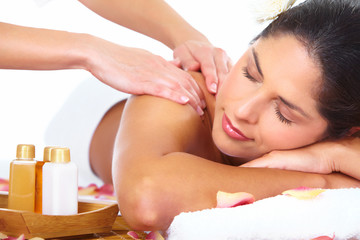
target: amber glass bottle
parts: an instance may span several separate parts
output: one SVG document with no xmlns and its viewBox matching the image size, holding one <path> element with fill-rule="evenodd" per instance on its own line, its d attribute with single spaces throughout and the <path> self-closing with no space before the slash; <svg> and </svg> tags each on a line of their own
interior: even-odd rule
<svg viewBox="0 0 360 240">
<path fill-rule="evenodd" d="M 50 162 L 51 158 L 51 150 L 53 147 L 48 146 L 44 148 L 43 159 L 43 161 L 36 161 L 36 172 L 35 191 L 35 212 L 41 214 L 42 212 L 42 191 L 43 177 L 43 173 L 42 168 L 43 170 L 43 166 L 46 162 Z"/>
<path fill-rule="evenodd" d="M 8 208 L 10 209 L 31 211 L 34 212 L 35 204 L 35 167 L 36 163 L 34 159 L 35 157 L 35 146 L 27 144 L 19 144 L 17 147 L 16 159 L 10 163 L 9 186 Z"/>
</svg>

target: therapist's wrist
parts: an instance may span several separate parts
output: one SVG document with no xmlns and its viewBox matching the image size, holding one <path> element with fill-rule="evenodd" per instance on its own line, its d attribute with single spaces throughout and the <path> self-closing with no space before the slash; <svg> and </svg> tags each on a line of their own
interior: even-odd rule
<svg viewBox="0 0 360 240">
<path fill-rule="evenodd" d="M 70 45 L 67 58 L 69 59 L 69 69 L 82 69 L 91 72 L 92 64 L 94 56 L 95 56 L 96 48 L 97 37 L 95 37 L 89 34 L 81 33 L 76 33 L 71 42 Z"/>
<path fill-rule="evenodd" d="M 206 42 L 210 43 L 208 39 L 201 33 L 195 29 L 189 26 L 190 27 L 185 27 L 182 29 L 175 29 L 175 27 L 172 31 L 172 37 L 169 45 L 167 46 L 173 50 L 179 46 L 183 44 L 188 41 L 195 41 Z"/>
</svg>

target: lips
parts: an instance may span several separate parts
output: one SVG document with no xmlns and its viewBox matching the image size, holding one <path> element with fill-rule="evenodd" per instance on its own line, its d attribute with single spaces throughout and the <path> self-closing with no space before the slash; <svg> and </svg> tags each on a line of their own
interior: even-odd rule
<svg viewBox="0 0 360 240">
<path fill-rule="evenodd" d="M 231 122 L 228 117 L 224 113 L 222 121 L 222 125 L 223 129 L 228 136 L 236 140 L 241 141 L 248 141 L 252 140 L 252 139 L 247 138 L 240 130 L 234 127 L 231 123 Z"/>
</svg>

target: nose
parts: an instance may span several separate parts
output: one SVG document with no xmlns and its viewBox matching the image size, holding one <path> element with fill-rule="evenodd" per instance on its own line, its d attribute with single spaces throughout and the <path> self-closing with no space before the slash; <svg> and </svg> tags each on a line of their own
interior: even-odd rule
<svg viewBox="0 0 360 240">
<path fill-rule="evenodd" d="M 235 112 L 235 117 L 239 119 L 240 120 L 248 122 L 250 124 L 256 124 L 258 121 L 260 116 L 264 110 L 265 101 L 265 97 L 261 91 L 257 91 L 245 97 L 238 101 Z"/>
</svg>

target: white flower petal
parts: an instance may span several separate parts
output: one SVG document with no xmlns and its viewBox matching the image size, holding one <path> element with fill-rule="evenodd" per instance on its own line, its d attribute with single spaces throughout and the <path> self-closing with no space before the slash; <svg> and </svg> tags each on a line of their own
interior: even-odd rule
<svg viewBox="0 0 360 240">
<path fill-rule="evenodd" d="M 275 19 L 279 14 L 287 10 L 294 4 L 296 0 L 256 0 L 258 1 L 254 1 L 252 6 L 254 13 L 256 16 L 257 21 L 262 22 Z"/>
</svg>

